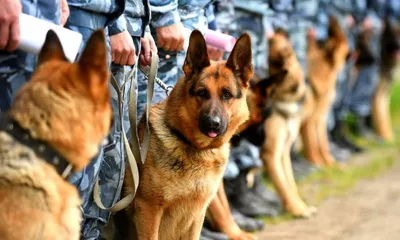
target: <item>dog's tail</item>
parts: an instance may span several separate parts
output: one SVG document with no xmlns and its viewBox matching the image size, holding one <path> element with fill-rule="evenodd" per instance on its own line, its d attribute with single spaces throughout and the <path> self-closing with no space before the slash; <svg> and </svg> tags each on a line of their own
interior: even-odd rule
<svg viewBox="0 0 400 240">
<path fill-rule="evenodd" d="M 336 56 L 340 53 L 339 49 L 342 48 L 348 49 L 346 36 L 343 30 L 338 21 L 335 17 L 331 16 L 329 16 L 328 37 L 328 39 L 325 45 L 325 55 L 327 60 L 333 67 L 337 67 L 337 61 L 340 56 Z M 345 58 L 346 58 L 348 53 L 346 52 Z"/>
</svg>

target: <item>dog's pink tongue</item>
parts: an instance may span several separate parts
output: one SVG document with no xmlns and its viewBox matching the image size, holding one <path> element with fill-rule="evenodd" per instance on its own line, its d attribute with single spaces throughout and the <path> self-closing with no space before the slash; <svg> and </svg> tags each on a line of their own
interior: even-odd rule
<svg viewBox="0 0 400 240">
<path fill-rule="evenodd" d="M 217 135 L 217 133 L 215 132 L 208 132 L 208 136 L 212 138 L 215 138 Z"/>
</svg>

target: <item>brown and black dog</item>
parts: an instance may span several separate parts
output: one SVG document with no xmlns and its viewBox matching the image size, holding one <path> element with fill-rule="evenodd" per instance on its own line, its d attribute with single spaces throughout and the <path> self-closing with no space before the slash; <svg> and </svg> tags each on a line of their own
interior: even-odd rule
<svg viewBox="0 0 400 240">
<path fill-rule="evenodd" d="M 389 106 L 390 93 L 394 70 L 398 62 L 400 47 L 400 30 L 395 26 L 386 18 L 384 21 L 384 29 L 381 38 L 381 44 L 380 79 L 372 100 L 372 116 L 377 134 L 386 141 L 393 141 L 393 130 L 391 124 Z"/>
<path fill-rule="evenodd" d="M 70 163 L 74 170 L 81 170 L 96 155 L 103 140 L 109 130 L 111 122 L 111 116 L 110 95 L 108 85 L 108 69 L 106 61 L 107 52 L 104 33 L 100 31 L 95 32 L 91 37 L 78 63 L 73 64 L 67 61 L 60 42 L 56 34 L 51 31 L 47 35 L 45 43 L 39 55 L 38 66 L 31 78 L 19 91 L 11 108 L 1 120 L 1 124 L 9 122 L 5 129 L 0 129 L 0 238 L 5 240 L 26 239 L 71 240 L 80 238 L 80 226 L 82 218 L 79 208 L 81 202 L 77 189 L 62 178 L 59 169 L 60 159 L 64 158 L 66 163 Z"/>
<path fill-rule="evenodd" d="M 259 84 L 264 85 L 265 95 L 268 99 L 268 104 L 270 107 L 270 111 L 264 122 L 264 128 L 265 140 L 261 152 L 261 156 L 269 176 L 282 200 L 285 210 L 294 215 L 300 217 L 308 217 L 315 213 L 316 209 L 305 204 L 299 195 L 296 184 L 294 179 L 290 156 L 290 150 L 298 135 L 302 118 L 302 104 L 306 91 L 306 84 L 301 66 L 285 33 L 281 31 L 277 31 L 273 37 L 269 40 L 269 54 L 268 58 L 269 64 L 270 78 L 259 83 Z"/>
<path fill-rule="evenodd" d="M 304 104 L 303 113 L 303 119 L 301 127 L 301 134 L 303 145 L 307 159 L 317 166 L 332 166 L 336 162 L 330 152 L 327 128 L 327 122 L 328 114 L 335 97 L 336 91 L 336 83 L 337 75 L 344 65 L 349 52 L 346 37 L 335 17 L 330 17 L 328 29 L 328 39 L 324 42 L 322 46 L 319 46 L 316 40 L 313 36 L 308 36 L 308 44 L 307 59 L 309 86 Z"/>
<path fill-rule="evenodd" d="M 131 228 L 136 228 L 132 234 L 140 239 L 198 239 L 200 234 L 207 207 L 218 190 L 229 155 L 229 141 L 240 125 L 249 118 L 249 114 L 246 99 L 246 95 L 250 79 L 253 73 L 251 46 L 251 40 L 248 34 L 243 34 L 237 41 L 227 61 L 214 62 L 209 60 L 206 44 L 204 38 L 200 32 L 196 30 L 191 34 L 183 70 L 185 74 L 177 83 L 166 100 L 151 107 L 149 123 L 151 131 L 150 144 L 145 164 L 139 163 L 140 181 L 136 197 L 127 212 L 134 224 Z M 125 179 L 125 189 L 130 192 L 133 185 L 128 175 Z M 143 120 L 139 128 L 143 136 Z"/>
</svg>

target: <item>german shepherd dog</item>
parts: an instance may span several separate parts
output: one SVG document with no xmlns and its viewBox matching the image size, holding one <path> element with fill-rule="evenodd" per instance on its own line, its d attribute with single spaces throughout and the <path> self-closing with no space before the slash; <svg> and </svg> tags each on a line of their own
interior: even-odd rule
<svg viewBox="0 0 400 240">
<path fill-rule="evenodd" d="M 268 58 L 269 64 L 270 76 L 268 81 L 263 81 L 266 86 L 265 90 L 268 97 L 268 102 L 270 106 L 270 111 L 264 123 L 264 128 L 265 140 L 261 150 L 261 157 L 264 162 L 266 170 L 283 202 L 285 210 L 295 216 L 302 217 L 308 217 L 312 215 L 316 212 L 316 208 L 307 206 L 300 197 L 294 179 L 290 156 L 290 150 L 299 133 L 302 116 L 302 105 L 306 92 L 306 85 L 303 72 L 286 34 L 282 31 L 277 31 L 273 37 L 269 40 L 269 54 Z"/>
<path fill-rule="evenodd" d="M 253 73 L 251 46 L 251 40 L 248 34 L 242 34 L 236 43 L 227 61 L 210 61 L 207 52 L 206 42 L 200 31 L 194 30 L 191 35 L 185 61 L 183 67 L 184 75 L 177 83 L 166 100 L 159 104 L 153 105 L 150 110 L 149 124 L 151 132 L 149 150 L 144 164 L 139 163 L 140 180 L 135 199 L 127 210 L 128 216 L 132 219 L 134 224 L 132 234 L 140 239 L 199 239 L 200 233 L 208 205 L 218 190 L 229 155 L 229 141 L 236 132 L 239 126 L 248 119 L 249 113 L 246 101 L 246 95 L 250 79 Z M 125 188 L 129 193 L 132 189 L 133 183 L 130 179 L 129 169 L 125 181 Z M 139 137 L 143 137 L 143 118 L 139 127 Z"/>
<path fill-rule="evenodd" d="M 392 83 L 394 70 L 398 62 L 398 58 L 400 49 L 400 30 L 395 26 L 386 18 L 384 21 L 384 29 L 381 38 L 381 52 L 380 79 L 372 101 L 372 116 L 376 131 L 378 135 L 387 141 L 393 141 L 393 131 L 391 125 L 389 106 L 389 93 Z"/>
<path fill-rule="evenodd" d="M 308 37 L 308 45 L 307 56 L 309 87 L 307 93 L 303 111 L 303 119 L 301 127 L 301 134 L 303 145 L 307 159 L 315 165 L 320 166 L 330 166 L 334 165 L 336 161 L 330 152 L 327 128 L 327 122 L 328 114 L 334 100 L 336 92 L 336 83 L 337 75 L 344 65 L 349 52 L 346 37 L 335 17 L 330 17 L 328 29 L 328 39 L 320 47 L 313 35 Z"/>
<path fill-rule="evenodd" d="M 61 175 L 65 167 L 71 164 L 73 170 L 79 170 L 86 166 L 97 153 L 104 137 L 108 134 L 111 123 L 111 116 L 110 95 L 108 85 L 108 69 L 106 61 L 107 54 L 104 33 L 100 31 L 95 32 L 91 37 L 78 63 L 73 64 L 67 61 L 60 42 L 57 36 L 53 31 L 49 31 L 38 59 L 38 66 L 31 78 L 18 92 L 10 110 L 1 118 L 0 145 L 0 238 L 4 240 L 27 239 L 55 239 L 62 240 L 80 239 L 80 226 L 82 218 L 79 208 L 81 201 L 76 188 L 63 179 Z"/>
</svg>

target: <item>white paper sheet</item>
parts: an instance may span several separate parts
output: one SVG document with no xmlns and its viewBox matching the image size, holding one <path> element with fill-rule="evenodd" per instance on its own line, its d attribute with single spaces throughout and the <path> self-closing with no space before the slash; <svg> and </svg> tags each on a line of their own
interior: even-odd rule
<svg viewBox="0 0 400 240">
<path fill-rule="evenodd" d="M 18 48 L 23 51 L 29 52 L 37 55 L 40 51 L 45 41 L 46 36 L 47 32 L 51 29 L 55 31 L 59 38 L 63 47 L 64 52 L 66 56 L 69 61 L 74 62 L 80 48 L 82 41 L 82 36 L 80 33 L 72 31 L 63 27 L 44 20 L 33 17 L 25 14 L 20 14 L 20 27 L 21 39 Z"/>
</svg>

